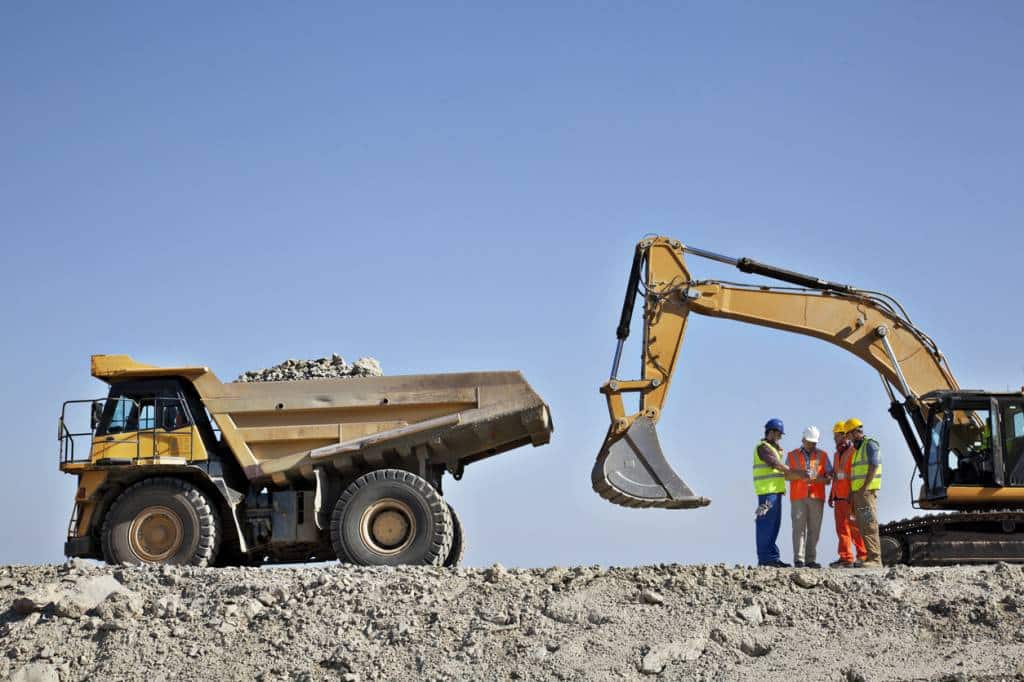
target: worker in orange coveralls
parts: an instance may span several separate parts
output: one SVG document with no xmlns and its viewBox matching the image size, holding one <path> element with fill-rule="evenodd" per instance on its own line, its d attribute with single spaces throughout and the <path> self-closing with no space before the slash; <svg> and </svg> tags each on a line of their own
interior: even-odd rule
<svg viewBox="0 0 1024 682">
<path fill-rule="evenodd" d="M 852 463 L 855 452 L 845 432 L 845 422 L 841 421 L 835 424 L 833 432 L 836 449 L 833 461 L 833 469 L 834 475 L 828 502 L 833 509 L 838 540 L 838 560 L 829 565 L 833 568 L 853 568 L 856 562 L 864 561 L 867 555 L 865 546 L 855 519 L 851 498 L 850 480 L 852 472 Z"/>
</svg>

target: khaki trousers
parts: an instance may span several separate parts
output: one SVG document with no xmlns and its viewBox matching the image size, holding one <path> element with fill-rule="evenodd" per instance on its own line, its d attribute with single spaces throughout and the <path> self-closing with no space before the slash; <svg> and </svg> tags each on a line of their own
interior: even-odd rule
<svg viewBox="0 0 1024 682">
<path fill-rule="evenodd" d="M 824 501 L 808 497 L 800 500 L 791 500 L 791 518 L 794 562 L 816 562 L 816 548 L 819 537 L 823 513 Z"/>
<path fill-rule="evenodd" d="M 859 530 L 863 540 L 867 555 L 864 561 L 865 565 L 881 565 L 881 553 L 879 531 L 879 526 L 877 518 L 877 490 L 867 490 L 863 489 L 852 493 L 852 501 Z"/>
</svg>

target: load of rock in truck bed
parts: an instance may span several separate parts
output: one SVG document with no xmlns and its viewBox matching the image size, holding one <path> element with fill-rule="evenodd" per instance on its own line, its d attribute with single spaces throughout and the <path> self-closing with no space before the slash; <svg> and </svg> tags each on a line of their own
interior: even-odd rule
<svg viewBox="0 0 1024 682">
<path fill-rule="evenodd" d="M 384 376 L 379 361 L 371 357 L 361 357 L 350 365 L 342 356 L 335 353 L 330 357 L 308 360 L 289 359 L 272 367 L 244 372 L 237 378 L 235 382 L 260 382 L 339 378 L 365 376 Z"/>
</svg>

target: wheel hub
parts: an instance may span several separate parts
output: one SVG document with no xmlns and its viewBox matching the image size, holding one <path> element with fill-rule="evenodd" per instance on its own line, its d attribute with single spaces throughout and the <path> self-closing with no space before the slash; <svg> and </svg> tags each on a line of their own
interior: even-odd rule
<svg viewBox="0 0 1024 682">
<path fill-rule="evenodd" d="M 407 548 L 412 542 L 416 533 L 416 521 L 411 509 L 405 502 L 392 498 L 382 498 L 367 507 L 361 515 L 359 527 L 360 537 L 365 546 L 375 553 L 384 556 L 393 556 Z"/>
<path fill-rule="evenodd" d="M 905 558 L 902 544 L 898 538 L 892 536 L 884 535 L 880 537 L 882 559 L 883 565 L 894 565 L 903 563 Z"/>
<path fill-rule="evenodd" d="M 182 521 L 178 514 L 170 508 L 162 506 L 154 506 L 142 510 L 134 519 L 129 530 L 129 542 L 132 550 L 140 560 L 149 563 L 159 563 L 172 557 L 181 547 L 184 535 Z"/>
</svg>

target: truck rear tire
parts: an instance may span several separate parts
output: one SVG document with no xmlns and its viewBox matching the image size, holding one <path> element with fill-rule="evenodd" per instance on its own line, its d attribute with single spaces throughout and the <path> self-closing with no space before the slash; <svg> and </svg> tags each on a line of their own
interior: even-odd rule
<svg viewBox="0 0 1024 682">
<path fill-rule="evenodd" d="M 172 478 L 153 478 L 144 480 L 129 487 L 118 497 L 104 519 L 101 536 L 104 559 L 110 564 L 161 564 L 205 566 L 212 563 L 217 553 L 220 536 L 219 520 L 215 510 L 204 493 L 188 482 Z"/>
<path fill-rule="evenodd" d="M 443 563 L 444 567 L 456 567 L 462 562 L 465 548 L 464 533 L 461 521 L 453 507 L 449 503 L 447 506 L 452 522 L 452 540 L 451 547 Z"/>
<path fill-rule="evenodd" d="M 382 469 L 365 474 L 349 485 L 339 498 L 333 510 L 331 526 L 331 539 L 339 561 L 362 565 L 440 565 L 448 555 L 452 541 L 452 521 L 446 504 L 438 492 L 424 479 L 407 471 L 392 469 Z"/>
</svg>

